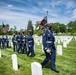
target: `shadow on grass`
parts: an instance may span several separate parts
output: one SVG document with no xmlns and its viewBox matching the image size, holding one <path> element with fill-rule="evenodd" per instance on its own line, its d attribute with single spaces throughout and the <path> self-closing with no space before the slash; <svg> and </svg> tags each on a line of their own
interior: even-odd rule
<svg viewBox="0 0 76 75">
<path fill-rule="evenodd" d="M 3 57 L 3 55 L 0 56 Z"/>
<path fill-rule="evenodd" d="M 51 62 L 50 61 L 43 67 L 46 68 L 51 69 Z"/>
<path fill-rule="evenodd" d="M 18 69 L 20 69 L 20 65 L 18 65 Z"/>
<path fill-rule="evenodd" d="M 40 56 L 45 56 L 45 54 L 41 54 Z"/>
<path fill-rule="evenodd" d="M 32 55 L 30 54 L 26 57 L 32 57 Z M 35 53 L 33 57 L 37 56 L 36 55 Z"/>
<path fill-rule="evenodd" d="M 4 55 L 1 55 L 1 57 L 4 57 Z"/>
</svg>

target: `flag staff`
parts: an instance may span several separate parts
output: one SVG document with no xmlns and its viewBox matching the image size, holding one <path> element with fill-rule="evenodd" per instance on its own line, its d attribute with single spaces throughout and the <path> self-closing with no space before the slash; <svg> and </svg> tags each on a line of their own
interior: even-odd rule
<svg viewBox="0 0 76 75">
<path fill-rule="evenodd" d="M 47 24 L 48 22 L 48 10 L 47 12 Z"/>
</svg>

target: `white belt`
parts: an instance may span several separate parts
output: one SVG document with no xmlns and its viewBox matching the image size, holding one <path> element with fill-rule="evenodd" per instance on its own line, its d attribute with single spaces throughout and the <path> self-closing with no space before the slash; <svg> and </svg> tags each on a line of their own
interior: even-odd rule
<svg viewBox="0 0 76 75">
<path fill-rule="evenodd" d="M 21 41 L 26 41 L 24 39 Z"/>
<path fill-rule="evenodd" d="M 52 43 L 52 41 L 46 41 L 46 43 Z"/>
<path fill-rule="evenodd" d="M 27 42 L 31 42 L 33 41 L 29 41 Z"/>
</svg>

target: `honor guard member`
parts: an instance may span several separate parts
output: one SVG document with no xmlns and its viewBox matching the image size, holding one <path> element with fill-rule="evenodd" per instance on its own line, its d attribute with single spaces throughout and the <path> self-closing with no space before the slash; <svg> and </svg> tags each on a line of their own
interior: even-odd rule
<svg viewBox="0 0 76 75">
<path fill-rule="evenodd" d="M 21 41 L 20 34 L 19 32 L 16 38 L 17 44 L 17 51 L 19 54 L 21 47 L 21 43 L 20 39 Z"/>
<path fill-rule="evenodd" d="M 0 47 L 1 49 L 2 40 L 1 36 L 0 39 Z"/>
<path fill-rule="evenodd" d="M 4 44 L 5 42 L 4 47 L 7 48 L 6 37 L 4 39 Z"/>
<path fill-rule="evenodd" d="M 24 36 L 25 41 L 24 46 L 24 50 L 25 54 L 27 54 L 27 50 L 26 41 L 26 36 Z"/>
<path fill-rule="evenodd" d="M 20 39 L 21 43 L 21 52 L 23 55 L 24 51 L 24 46 L 25 40 L 23 32 L 20 36 L 21 40 Z"/>
<path fill-rule="evenodd" d="M 16 35 L 14 34 L 12 38 L 13 47 L 13 51 L 17 51 L 17 46 Z"/>
<path fill-rule="evenodd" d="M 6 39 L 6 47 L 9 48 L 9 40 L 7 35 L 5 39 Z"/>
<path fill-rule="evenodd" d="M 54 45 L 55 38 L 54 38 L 52 30 L 51 31 L 52 26 L 50 24 L 46 24 L 46 28 L 47 28 L 44 33 L 42 37 L 43 48 L 45 53 L 46 57 L 41 64 L 43 69 L 44 65 L 46 65 L 49 60 L 51 60 L 50 64 L 52 65 L 50 66 L 52 70 L 58 73 L 60 72 L 57 70 L 56 69 L 55 60 L 56 62 L 56 54 L 55 43 Z"/>
<path fill-rule="evenodd" d="M 2 38 L 2 48 L 5 48 L 5 39 L 3 35 Z"/>
<path fill-rule="evenodd" d="M 26 42 L 28 47 L 27 56 L 31 53 L 31 56 L 34 57 L 34 40 L 31 34 L 31 29 L 30 31 L 29 29 L 28 34 L 26 38 Z"/>
<path fill-rule="evenodd" d="M 27 50 L 26 43 L 26 35 L 25 37 L 24 32 L 22 33 L 23 37 L 23 47 L 22 45 L 23 49 L 23 51 L 26 55 L 27 54 Z"/>
</svg>

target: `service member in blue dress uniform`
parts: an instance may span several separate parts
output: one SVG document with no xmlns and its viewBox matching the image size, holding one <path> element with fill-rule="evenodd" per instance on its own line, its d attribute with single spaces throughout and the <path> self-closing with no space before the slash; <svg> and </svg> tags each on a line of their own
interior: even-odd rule
<svg viewBox="0 0 76 75">
<path fill-rule="evenodd" d="M 6 47 L 9 48 L 9 40 L 7 35 L 5 39 L 6 39 Z"/>
<path fill-rule="evenodd" d="M 26 42 L 28 47 L 27 56 L 31 53 L 31 56 L 34 57 L 34 40 L 31 34 L 31 29 L 30 31 L 29 29 L 28 34 L 26 38 Z"/>
<path fill-rule="evenodd" d="M 17 37 L 16 35 L 17 47 L 17 51 L 18 53 L 22 51 L 20 51 L 21 49 L 21 40 L 20 33 L 18 33 Z"/>
<path fill-rule="evenodd" d="M 25 45 L 25 40 L 24 33 L 21 33 L 20 37 L 21 41 L 20 39 L 21 43 L 21 52 L 23 55 L 25 47 L 24 43 Z"/>
<path fill-rule="evenodd" d="M 44 50 L 46 57 L 43 61 L 44 62 L 41 62 L 42 67 L 44 67 L 44 65 L 46 65 L 49 60 L 51 60 L 50 64 L 51 64 L 50 68 L 54 71 L 58 73 L 60 72 L 57 70 L 56 69 L 55 60 L 56 62 L 56 51 L 54 41 L 55 43 L 55 38 L 54 38 L 52 30 L 51 31 L 52 26 L 50 24 L 46 24 L 46 29 L 42 37 L 42 41 Z"/>
<path fill-rule="evenodd" d="M 2 37 L 2 48 L 5 48 L 5 39 L 3 34 Z"/>
<path fill-rule="evenodd" d="M 26 41 L 26 34 L 24 37 L 25 41 L 24 46 L 24 50 L 25 54 L 27 54 L 27 50 Z"/>
<path fill-rule="evenodd" d="M 14 34 L 12 38 L 13 46 L 14 47 L 13 51 L 17 51 L 17 46 L 16 35 Z"/>
<path fill-rule="evenodd" d="M 23 45 L 22 44 L 23 53 L 27 54 L 27 50 L 26 43 L 26 37 L 24 33 L 25 32 L 22 32 L 23 38 L 22 42 L 24 43 L 22 43 Z"/>
</svg>

